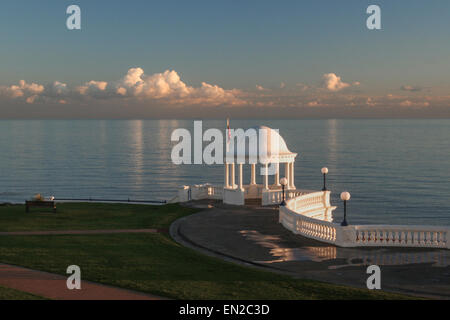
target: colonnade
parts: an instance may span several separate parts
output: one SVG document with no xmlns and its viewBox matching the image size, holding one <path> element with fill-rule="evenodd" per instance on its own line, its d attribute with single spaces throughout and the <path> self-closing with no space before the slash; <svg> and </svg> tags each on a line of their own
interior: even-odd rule
<svg viewBox="0 0 450 320">
<path fill-rule="evenodd" d="M 224 176 L 225 180 L 224 187 L 230 189 L 237 189 L 244 190 L 243 173 L 243 164 L 237 164 L 238 168 L 238 184 L 236 184 L 236 163 L 225 163 L 225 171 Z M 287 189 L 295 189 L 294 176 L 294 162 L 285 162 L 285 177 L 287 180 Z M 280 182 L 280 163 L 272 163 L 275 167 L 274 182 L 273 186 L 277 187 L 281 187 Z M 264 164 L 265 168 L 265 173 L 263 177 L 263 185 L 265 190 L 269 190 L 269 164 Z M 251 164 L 251 174 L 250 185 L 256 185 L 256 164 Z"/>
</svg>

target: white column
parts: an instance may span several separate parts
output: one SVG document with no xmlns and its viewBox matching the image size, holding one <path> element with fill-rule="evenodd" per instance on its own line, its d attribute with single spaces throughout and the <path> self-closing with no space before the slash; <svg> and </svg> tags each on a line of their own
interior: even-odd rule
<svg viewBox="0 0 450 320">
<path fill-rule="evenodd" d="M 256 183 L 256 164 L 251 164 L 251 180 L 250 184 L 253 185 L 257 184 Z"/>
<path fill-rule="evenodd" d="M 290 187 L 291 189 L 295 189 L 294 174 L 294 162 L 291 162 L 290 165 Z"/>
<path fill-rule="evenodd" d="M 225 188 L 228 188 L 229 186 L 229 164 L 227 163 L 225 163 Z"/>
<path fill-rule="evenodd" d="M 268 184 L 268 163 L 265 164 L 265 169 L 264 184 L 264 189 L 267 190 L 269 189 Z"/>
<path fill-rule="evenodd" d="M 274 185 L 276 186 L 280 186 L 280 168 L 279 163 L 276 163 L 276 169 L 275 178 Z"/>
<path fill-rule="evenodd" d="M 292 162 L 292 183 L 293 189 L 296 189 L 295 182 L 295 175 L 294 177 L 295 171 L 295 162 Z"/>
<path fill-rule="evenodd" d="M 231 188 L 234 189 L 235 187 L 235 163 L 232 163 L 231 166 Z"/>
<path fill-rule="evenodd" d="M 290 184 L 290 167 L 289 163 L 285 163 L 285 178 L 287 179 L 287 183 L 286 187 L 289 188 Z"/>
<path fill-rule="evenodd" d="M 241 162 L 239 165 L 239 188 L 242 192 L 244 190 L 243 185 L 243 165 Z"/>
</svg>

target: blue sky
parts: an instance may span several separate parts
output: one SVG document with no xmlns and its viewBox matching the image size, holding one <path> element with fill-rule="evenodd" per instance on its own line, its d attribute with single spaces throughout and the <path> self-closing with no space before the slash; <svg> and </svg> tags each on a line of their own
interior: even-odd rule
<svg viewBox="0 0 450 320">
<path fill-rule="evenodd" d="M 267 88 L 277 88 L 282 81 L 290 88 L 299 83 L 318 87 L 324 74 L 334 73 L 348 83 L 361 82 L 359 90 L 376 95 L 399 92 L 401 86 L 433 87 L 439 94 L 448 89 L 450 65 L 450 2 L 445 0 L 419 1 L 363 1 L 357 0 L 335 1 L 237 1 L 233 0 L 221 1 L 63 1 L 59 0 L 28 1 L 16 0 L 2 3 L 0 14 L 0 85 L 9 86 L 21 80 L 45 84 L 58 81 L 75 86 L 90 80 L 114 81 L 123 77 L 131 67 L 141 67 L 147 75 L 162 72 L 168 69 L 176 71 L 189 86 L 198 87 L 203 81 L 227 89 L 253 90 L 257 84 Z M 65 27 L 66 9 L 69 4 L 78 4 L 82 11 L 82 31 L 68 31 Z M 378 4 L 382 10 L 382 31 L 370 31 L 365 27 L 366 9 L 369 4 Z"/>
</svg>

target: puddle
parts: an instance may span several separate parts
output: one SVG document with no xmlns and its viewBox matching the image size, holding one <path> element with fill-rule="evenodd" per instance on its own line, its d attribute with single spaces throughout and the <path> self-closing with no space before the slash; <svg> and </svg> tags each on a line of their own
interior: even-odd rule
<svg viewBox="0 0 450 320">
<path fill-rule="evenodd" d="M 380 266 L 401 265 L 430 263 L 435 267 L 446 267 L 450 265 L 450 250 L 434 250 L 418 249 L 396 248 L 371 248 L 367 249 L 357 248 L 342 248 L 331 246 L 319 246 L 315 247 L 311 246 L 296 248 L 287 248 L 282 246 L 283 241 L 279 236 L 269 235 L 265 235 L 253 230 L 244 230 L 239 232 L 246 239 L 268 249 L 273 258 L 272 260 L 256 261 L 255 262 L 267 264 L 294 261 L 333 262 L 333 260 L 339 260 L 339 264 L 331 265 L 327 268 L 334 269 L 356 266 L 365 266 L 375 264 Z M 342 265 L 341 261 L 345 261 Z"/>
</svg>

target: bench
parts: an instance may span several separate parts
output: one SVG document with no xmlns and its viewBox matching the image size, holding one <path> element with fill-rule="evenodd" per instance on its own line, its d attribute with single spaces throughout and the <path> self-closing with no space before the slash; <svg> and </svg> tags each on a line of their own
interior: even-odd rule
<svg viewBox="0 0 450 320">
<path fill-rule="evenodd" d="M 29 211 L 31 207 L 49 208 L 53 208 L 53 212 L 56 213 L 56 205 L 54 201 L 26 201 L 26 212 L 30 212 Z"/>
</svg>

